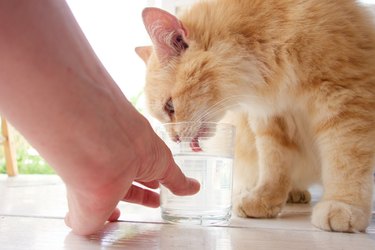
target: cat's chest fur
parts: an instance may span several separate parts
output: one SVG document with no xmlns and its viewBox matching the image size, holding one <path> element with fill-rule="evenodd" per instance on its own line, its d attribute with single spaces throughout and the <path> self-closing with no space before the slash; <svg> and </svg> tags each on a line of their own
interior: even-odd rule
<svg viewBox="0 0 375 250">
<path fill-rule="evenodd" d="M 243 109 L 245 109 L 252 116 L 265 117 L 277 115 L 281 115 L 285 113 L 292 114 L 296 116 L 301 113 L 305 112 L 307 108 L 306 103 L 310 97 L 309 93 L 303 90 L 303 88 L 292 70 L 288 69 L 283 72 L 282 76 L 275 77 L 275 80 L 269 83 L 264 82 L 257 85 L 253 84 L 254 75 L 251 71 L 243 78 L 247 79 L 243 83 L 238 85 L 237 95 L 239 96 L 239 101 Z"/>
</svg>

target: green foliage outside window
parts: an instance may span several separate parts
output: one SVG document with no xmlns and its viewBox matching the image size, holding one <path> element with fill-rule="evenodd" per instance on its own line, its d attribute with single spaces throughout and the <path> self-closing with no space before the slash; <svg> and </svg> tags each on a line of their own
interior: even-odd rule
<svg viewBox="0 0 375 250">
<path fill-rule="evenodd" d="M 13 138 L 14 146 L 16 153 L 16 159 L 18 167 L 19 174 L 52 174 L 56 173 L 53 170 L 46 162 L 18 132 L 13 129 Z M 0 154 L 0 173 L 5 175 L 6 171 L 6 164 L 5 160 L 3 147 L 1 147 Z"/>
</svg>

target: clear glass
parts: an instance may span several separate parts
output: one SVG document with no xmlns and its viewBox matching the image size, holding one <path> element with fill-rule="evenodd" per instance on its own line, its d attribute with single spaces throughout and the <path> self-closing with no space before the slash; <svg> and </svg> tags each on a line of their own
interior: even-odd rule
<svg viewBox="0 0 375 250">
<path fill-rule="evenodd" d="M 235 129 L 233 125 L 221 123 L 185 123 L 169 123 L 156 129 L 158 134 L 170 148 L 176 162 L 186 176 L 197 179 L 201 185 L 201 189 L 197 194 L 190 196 L 177 196 L 172 194 L 166 187 L 160 186 L 162 218 L 166 221 L 172 223 L 183 223 L 205 225 L 227 224 L 231 216 L 232 181 Z"/>
</svg>

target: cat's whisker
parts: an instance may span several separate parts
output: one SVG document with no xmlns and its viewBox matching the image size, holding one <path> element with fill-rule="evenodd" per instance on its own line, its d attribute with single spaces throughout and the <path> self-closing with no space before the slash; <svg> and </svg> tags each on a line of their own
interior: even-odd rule
<svg viewBox="0 0 375 250">
<path fill-rule="evenodd" d="M 207 113 L 211 112 L 212 111 L 218 107 L 219 105 L 223 105 L 227 102 L 232 101 L 233 98 L 237 98 L 242 96 L 244 97 L 248 97 L 245 95 L 234 95 L 227 97 L 221 100 L 220 100 L 210 107 L 208 109 L 204 110 L 201 111 L 194 115 L 193 119 L 191 120 L 196 122 L 198 121 L 203 117 L 207 115 Z M 219 107 L 222 108 L 226 108 L 227 106 L 223 107 Z"/>
<path fill-rule="evenodd" d="M 195 122 L 201 121 L 203 120 L 208 121 L 213 117 L 223 110 L 226 111 L 232 108 L 232 107 L 236 107 L 240 105 L 236 103 L 233 103 L 228 105 L 220 107 L 216 107 L 215 109 L 211 109 L 211 110 L 207 112 L 207 111 L 203 113 L 198 117 L 196 118 Z"/>
<path fill-rule="evenodd" d="M 241 97 L 257 99 L 258 99 L 260 98 L 254 95 L 251 96 L 250 94 L 245 94 L 247 95 L 233 95 L 225 98 L 219 101 L 207 109 L 206 112 L 208 112 L 216 106 L 223 104 L 228 101 L 231 101 L 231 99 Z"/>
<path fill-rule="evenodd" d="M 244 97 L 248 98 L 250 96 L 248 95 L 233 95 L 219 101 L 207 109 L 205 110 L 203 110 L 195 115 L 193 119 L 190 120 L 197 122 L 205 118 L 207 119 L 209 113 L 213 112 L 217 113 L 218 111 L 214 110 L 218 108 L 223 109 L 228 109 L 229 107 L 233 107 L 240 106 L 240 103 L 233 103 L 229 105 L 219 107 L 217 106 L 226 104 L 226 102 L 232 101 L 233 98 Z M 260 98 L 255 96 L 254 96 L 251 98 Z"/>
<path fill-rule="evenodd" d="M 232 104 L 231 104 L 227 106 L 220 108 L 222 109 L 217 109 L 205 114 L 201 119 L 205 120 L 209 120 L 220 112 L 224 109 L 226 110 L 224 111 L 226 111 L 232 108 L 240 106 L 240 104 L 238 103 L 234 103 Z"/>
<path fill-rule="evenodd" d="M 201 120 L 205 117 L 210 113 L 212 112 L 216 113 L 220 110 L 221 110 L 225 109 L 228 105 L 223 106 L 224 103 L 225 105 L 225 102 L 224 102 L 219 106 L 220 105 L 215 105 L 215 107 L 212 107 L 208 109 L 204 110 L 203 110 L 198 114 L 194 116 L 193 121 L 197 122 Z"/>
<path fill-rule="evenodd" d="M 236 96 L 230 96 L 226 98 L 225 98 L 221 100 L 220 100 L 213 105 L 207 109 L 206 110 L 202 110 L 193 116 L 197 117 L 196 118 L 191 120 L 199 120 L 199 119 L 203 114 L 208 112 L 212 109 L 219 105 L 224 103 L 235 97 Z"/>
</svg>

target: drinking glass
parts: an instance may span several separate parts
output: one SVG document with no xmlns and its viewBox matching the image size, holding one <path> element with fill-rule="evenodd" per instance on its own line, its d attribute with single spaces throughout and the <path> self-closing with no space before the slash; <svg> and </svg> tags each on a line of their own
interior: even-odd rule
<svg viewBox="0 0 375 250">
<path fill-rule="evenodd" d="M 201 186 L 200 190 L 197 194 L 189 196 L 179 196 L 175 195 L 168 189 L 163 186 L 160 189 L 162 218 L 166 221 L 172 223 L 184 223 L 204 225 L 228 224 L 231 214 L 232 184 L 234 153 L 235 126 L 224 123 L 203 123 L 183 122 L 181 123 L 172 123 L 164 124 L 156 129 L 157 133 L 171 150 L 175 161 L 184 174 L 199 181 Z"/>
</svg>

